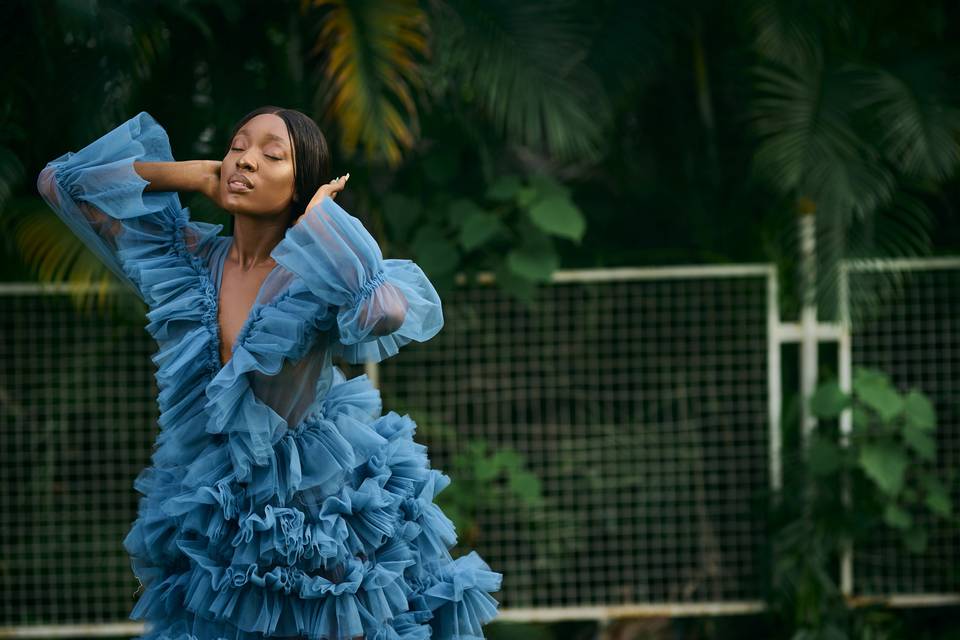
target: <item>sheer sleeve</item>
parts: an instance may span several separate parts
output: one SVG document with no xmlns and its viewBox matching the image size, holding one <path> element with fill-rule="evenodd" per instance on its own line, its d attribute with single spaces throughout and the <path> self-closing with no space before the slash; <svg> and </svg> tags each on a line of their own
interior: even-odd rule
<svg viewBox="0 0 960 640">
<path fill-rule="evenodd" d="M 70 151 L 48 162 L 37 178 L 37 190 L 47 204 L 83 243 L 124 283 L 145 300 L 141 279 L 158 257 L 158 252 L 183 254 L 186 258 L 218 232 L 223 226 L 189 221 L 189 212 L 182 207 L 177 192 L 143 191 L 148 184 L 134 169 L 134 161 L 174 161 L 166 131 L 147 112 L 141 112 L 76 152 Z"/>
<path fill-rule="evenodd" d="M 409 259 L 384 259 L 379 246 L 359 220 L 347 212 L 329 196 L 308 210 L 301 220 L 287 231 L 283 239 L 270 254 L 277 262 L 303 279 L 310 290 L 336 310 L 336 327 L 338 339 L 334 353 L 341 355 L 350 363 L 378 362 L 397 353 L 398 349 L 413 340 L 423 342 L 437 334 L 444 324 L 440 299 L 432 284 L 419 266 Z"/>
</svg>

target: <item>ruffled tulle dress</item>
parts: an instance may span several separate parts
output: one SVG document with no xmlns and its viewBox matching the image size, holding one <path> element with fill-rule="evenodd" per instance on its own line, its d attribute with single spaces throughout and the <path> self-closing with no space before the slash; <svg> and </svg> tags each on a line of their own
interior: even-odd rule
<svg viewBox="0 0 960 640">
<path fill-rule="evenodd" d="M 474 550 L 454 559 L 449 551 L 457 541 L 455 527 L 434 501 L 451 479 L 430 465 L 427 449 L 413 439 L 417 425 L 409 416 L 383 411 L 380 394 L 364 374 L 348 380 L 332 360 L 335 355 L 351 363 L 383 360 L 411 341 L 427 341 L 443 327 L 442 303 L 423 271 L 409 259 L 384 259 L 376 242 L 359 221 L 328 197 L 310 210 L 270 253 L 277 265 L 263 283 L 226 364 L 219 359 L 218 303 L 223 264 L 233 238 L 217 235 L 222 226 L 192 220 L 175 192 L 144 191 L 148 183 L 134 171 L 133 161 L 174 161 L 166 131 L 144 111 L 80 150 L 51 160 L 36 179 L 39 193 L 64 222 L 148 307 L 147 330 L 156 340 L 159 428 L 150 463 L 133 482 L 140 497 L 138 514 L 123 542 L 142 587 L 129 618 L 145 621 L 144 640 L 248 640 L 267 637 L 326 639 L 363 637 L 372 640 L 483 637 L 481 627 L 496 616 L 501 578 Z"/>
</svg>

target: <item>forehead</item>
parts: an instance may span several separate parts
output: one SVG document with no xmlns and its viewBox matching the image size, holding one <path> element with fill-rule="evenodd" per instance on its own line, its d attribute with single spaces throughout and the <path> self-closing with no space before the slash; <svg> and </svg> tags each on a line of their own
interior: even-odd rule
<svg viewBox="0 0 960 640">
<path fill-rule="evenodd" d="M 274 114 L 262 114 L 248 120 L 237 132 L 237 134 L 244 134 L 254 138 L 262 138 L 279 142 L 289 147 L 289 138 L 287 132 L 286 125 L 282 118 Z"/>
</svg>

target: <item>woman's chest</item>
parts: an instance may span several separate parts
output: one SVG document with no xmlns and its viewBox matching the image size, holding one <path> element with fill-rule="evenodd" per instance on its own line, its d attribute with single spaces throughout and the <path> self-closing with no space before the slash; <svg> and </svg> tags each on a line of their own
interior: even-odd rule
<svg viewBox="0 0 960 640">
<path fill-rule="evenodd" d="M 223 263 L 218 294 L 217 319 L 219 327 L 220 343 L 219 347 L 221 363 L 225 364 L 231 356 L 236 339 L 249 318 L 266 279 L 276 265 L 268 265 L 245 270 L 226 256 Z"/>
</svg>

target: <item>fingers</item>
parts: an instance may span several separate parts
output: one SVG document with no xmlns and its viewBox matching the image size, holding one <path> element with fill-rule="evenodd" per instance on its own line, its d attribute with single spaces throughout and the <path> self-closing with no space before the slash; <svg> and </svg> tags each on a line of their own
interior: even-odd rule
<svg viewBox="0 0 960 640">
<path fill-rule="evenodd" d="M 330 196 L 334 200 L 337 194 L 337 193 L 345 187 L 346 183 L 350 176 L 349 171 L 348 173 L 335 179 L 330 182 L 332 189 Z"/>
</svg>

